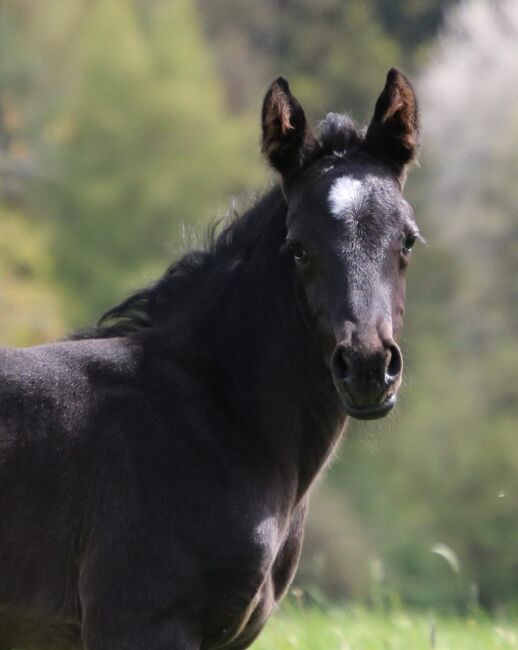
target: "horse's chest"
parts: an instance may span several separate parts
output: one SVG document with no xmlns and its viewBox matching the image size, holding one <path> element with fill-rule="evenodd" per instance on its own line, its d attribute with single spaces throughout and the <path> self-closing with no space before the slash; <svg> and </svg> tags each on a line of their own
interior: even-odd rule
<svg viewBox="0 0 518 650">
<path fill-rule="evenodd" d="M 217 595 L 212 601 L 218 604 L 212 609 L 206 630 L 205 642 L 202 646 L 203 650 L 214 650 L 221 648 L 236 650 L 247 647 L 259 633 L 292 581 L 298 561 L 302 540 L 302 529 L 299 525 L 300 515 L 295 518 L 296 526 L 291 521 L 287 532 L 277 544 L 275 550 L 265 542 L 262 547 L 262 552 L 257 552 L 255 559 L 242 562 L 236 561 L 235 565 L 221 579 L 216 591 Z"/>
</svg>

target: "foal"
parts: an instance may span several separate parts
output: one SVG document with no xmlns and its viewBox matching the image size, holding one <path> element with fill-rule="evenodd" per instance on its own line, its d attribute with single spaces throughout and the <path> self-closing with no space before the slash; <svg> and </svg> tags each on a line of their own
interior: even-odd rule
<svg viewBox="0 0 518 650">
<path fill-rule="evenodd" d="M 265 97 L 262 113 L 262 152 L 280 176 L 280 183 L 203 249 L 186 254 L 156 283 L 109 312 L 94 329 L 68 341 L 26 349 L 0 350 L 0 650 L 73 650 L 241 650 L 250 645 L 289 586 L 297 566 L 310 487 L 331 454 L 349 415 L 361 419 L 382 417 L 394 406 L 402 375 L 402 355 L 397 343 L 402 327 L 406 269 L 418 232 L 410 206 L 401 196 L 407 166 L 415 156 L 418 134 L 416 101 L 410 85 L 401 73 L 391 69 L 368 128 L 359 132 L 347 116 L 329 113 L 317 138 L 309 128 L 303 109 L 281 77 L 274 82 Z"/>
</svg>

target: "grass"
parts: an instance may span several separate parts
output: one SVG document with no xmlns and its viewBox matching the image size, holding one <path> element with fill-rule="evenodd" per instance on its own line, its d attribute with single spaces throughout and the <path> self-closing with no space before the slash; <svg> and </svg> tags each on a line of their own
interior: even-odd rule
<svg viewBox="0 0 518 650">
<path fill-rule="evenodd" d="M 353 607 L 325 610 L 316 607 L 302 608 L 289 601 L 269 622 L 259 638 L 252 647 L 252 650 L 509 650 L 518 649 L 518 622 L 498 622 L 489 618 L 482 613 L 472 617 L 462 618 L 435 617 L 431 615 L 409 613 L 403 610 L 388 614 L 379 614 L 360 607 Z"/>
</svg>

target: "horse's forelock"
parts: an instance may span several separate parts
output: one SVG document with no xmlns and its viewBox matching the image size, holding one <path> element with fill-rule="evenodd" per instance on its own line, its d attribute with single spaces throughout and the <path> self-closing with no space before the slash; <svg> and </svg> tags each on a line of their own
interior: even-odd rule
<svg viewBox="0 0 518 650">
<path fill-rule="evenodd" d="M 351 117 L 347 114 L 333 113 L 329 113 L 326 117 L 320 124 L 319 130 L 322 149 L 322 153 L 326 155 L 335 154 L 341 154 L 358 147 L 362 141 L 362 134 Z"/>
</svg>

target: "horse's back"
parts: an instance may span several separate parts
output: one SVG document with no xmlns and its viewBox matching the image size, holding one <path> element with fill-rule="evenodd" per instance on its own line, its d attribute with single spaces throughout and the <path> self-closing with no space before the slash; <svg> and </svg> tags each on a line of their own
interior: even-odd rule
<svg viewBox="0 0 518 650">
<path fill-rule="evenodd" d="M 56 636 L 57 646 L 71 636 L 70 625 L 80 617 L 77 589 L 81 551 L 86 535 L 95 461 L 92 455 L 93 428 L 100 429 L 101 419 L 96 414 L 103 409 L 104 394 L 123 393 L 134 372 L 134 358 L 127 346 L 116 340 L 92 340 L 60 343 L 23 349 L 0 349 L 0 650 L 11 633 L 18 644 L 19 630 L 32 630 L 31 617 L 40 621 L 31 633 L 36 639 L 40 633 L 51 648 L 50 637 Z M 63 633 L 58 629 L 44 623 L 53 619 L 63 621 Z M 20 616 L 28 618 L 22 626 Z"/>
<path fill-rule="evenodd" d="M 0 348 L 0 477 L 11 467 L 19 472 L 29 471 L 34 479 L 37 475 L 37 466 L 40 465 L 46 474 L 51 474 L 60 458 L 70 462 L 81 446 L 85 432 L 104 402 L 115 393 L 123 394 L 130 389 L 135 374 L 136 360 L 128 345 L 118 339 L 72 341 L 26 348 Z"/>
</svg>

